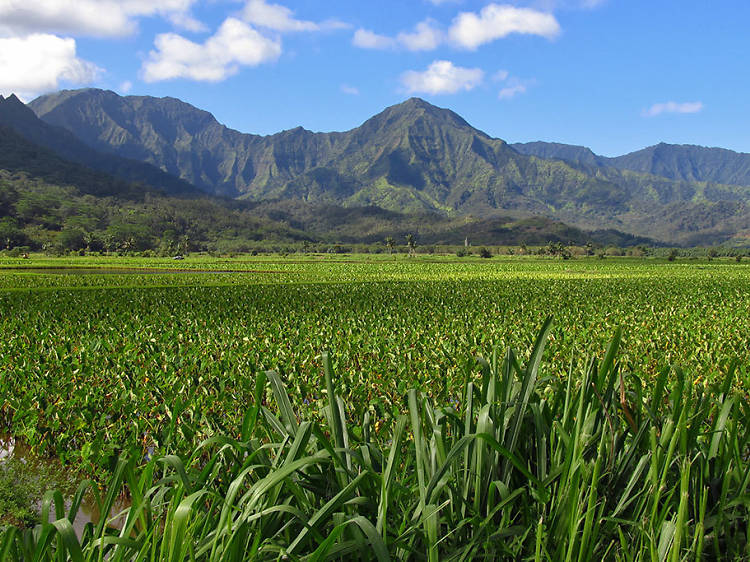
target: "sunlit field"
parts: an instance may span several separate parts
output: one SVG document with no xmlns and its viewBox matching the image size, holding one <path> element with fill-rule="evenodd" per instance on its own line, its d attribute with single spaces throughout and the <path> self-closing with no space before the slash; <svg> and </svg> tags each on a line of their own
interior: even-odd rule
<svg viewBox="0 0 750 562">
<path fill-rule="evenodd" d="M 747 353 L 750 348 L 750 267 L 736 261 L 500 258 L 290 255 L 227 259 L 192 257 L 182 261 L 132 258 L 4 259 L 0 264 L 0 429 L 42 455 L 53 456 L 119 491 L 124 485 L 135 506 L 150 497 L 153 520 L 143 511 L 126 524 L 132 545 L 119 559 L 183 559 L 163 522 L 171 522 L 200 560 L 232 559 L 233 547 L 265 560 L 278 556 L 346 558 L 367 543 L 373 557 L 428 559 L 520 555 L 555 560 L 594 556 L 677 560 L 700 551 L 714 557 L 730 547 L 741 554 L 747 539 L 746 500 L 728 507 L 728 494 L 747 499 L 747 393 L 750 388 Z M 104 522 L 80 541 L 87 560 L 100 552 L 93 539 L 109 533 Z M 5 532 L 8 559 L 23 559 L 20 535 Z M 716 490 L 717 466 L 732 478 Z M 231 492 L 233 506 L 225 516 L 220 496 Z M 173 486 L 158 502 L 150 487 Z M 240 478 L 233 493 L 220 472 Z M 138 558 L 142 548 L 157 554 Z M 207 496 L 190 495 L 203 487 Z"/>
</svg>

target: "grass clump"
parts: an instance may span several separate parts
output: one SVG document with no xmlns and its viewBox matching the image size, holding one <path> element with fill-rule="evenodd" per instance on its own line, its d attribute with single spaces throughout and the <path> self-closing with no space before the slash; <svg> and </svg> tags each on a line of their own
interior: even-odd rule
<svg viewBox="0 0 750 562">
<path fill-rule="evenodd" d="M 12 459 L 0 460 L 0 527 L 10 525 L 21 528 L 30 528 L 39 522 L 39 514 L 35 507 L 34 484 L 22 465 Z"/>
<path fill-rule="evenodd" d="M 750 556 L 748 541 L 750 466 L 748 459 L 750 407 L 732 388 L 734 372 L 731 368 L 722 381 L 708 386 L 697 385 L 681 371 L 664 369 L 651 388 L 645 388 L 636 375 L 624 372 L 617 359 L 621 336 L 617 332 L 601 360 L 591 359 L 580 373 L 559 377 L 542 362 L 551 322 L 546 321 L 524 367 L 513 350 L 480 360 L 467 374 L 461 397 L 442 406 L 415 389 L 406 395 L 406 413 L 381 432 L 368 413 L 356 421 L 348 417 L 328 355 L 322 357 L 327 404 L 322 425 L 306 419 L 295 410 L 281 375 L 270 370 L 255 379 L 254 400 L 237 435 L 211 437 L 187 457 L 161 456 L 138 466 L 135 458 L 118 462 L 103 496 L 94 492 L 99 512 L 108 514 L 123 489 L 132 497 L 132 506 L 110 519 L 87 524 L 80 539 L 71 531 L 85 483 L 66 515 L 61 496 L 47 493 L 42 504 L 44 522 L 54 509 L 56 521 L 31 530 L 7 529 L 0 537 L 0 557 L 4 560 L 198 560 L 203 561 L 282 560 L 624 560 L 744 559 Z"/>
</svg>

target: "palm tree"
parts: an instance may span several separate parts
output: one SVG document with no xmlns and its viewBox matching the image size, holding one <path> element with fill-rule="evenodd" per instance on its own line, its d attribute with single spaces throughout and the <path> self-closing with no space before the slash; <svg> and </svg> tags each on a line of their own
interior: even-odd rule
<svg viewBox="0 0 750 562">
<path fill-rule="evenodd" d="M 388 236 L 385 240 L 385 244 L 388 248 L 389 254 L 391 254 L 394 248 L 395 244 L 395 240 L 390 236 Z"/>
<path fill-rule="evenodd" d="M 416 240 L 415 236 L 411 233 L 410 233 L 406 235 L 406 242 L 407 246 L 409 249 L 409 255 L 414 255 L 417 243 L 416 245 Z"/>
</svg>

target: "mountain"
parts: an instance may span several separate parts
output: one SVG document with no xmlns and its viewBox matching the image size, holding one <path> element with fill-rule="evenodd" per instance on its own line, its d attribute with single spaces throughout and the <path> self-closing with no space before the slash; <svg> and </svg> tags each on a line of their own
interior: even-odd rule
<svg viewBox="0 0 750 562">
<path fill-rule="evenodd" d="M 43 249 L 51 252 L 80 251 L 155 251 L 167 256 L 190 249 L 216 251 L 249 251 L 257 247 L 282 249 L 281 244 L 317 244 L 320 251 L 338 243 L 381 243 L 388 235 L 402 242 L 407 233 L 416 235 L 420 244 L 462 244 L 467 237 L 476 245 L 564 243 L 618 245 L 653 244 L 651 240 L 634 238 L 618 232 L 591 233 L 548 219 L 541 218 L 516 221 L 508 217 L 490 219 L 452 218 L 436 213 L 404 214 L 373 207 L 348 207 L 309 203 L 292 199 L 256 202 L 219 198 L 208 195 L 185 197 L 176 197 L 140 184 L 130 183 L 64 158 L 54 151 L 31 142 L 11 128 L 0 125 L 0 249 L 24 248 Z"/>
<path fill-rule="evenodd" d="M 535 141 L 537 142 L 520 143 L 516 143 L 509 145 L 514 149 L 523 154 L 531 156 L 536 156 L 543 159 L 562 160 L 571 163 L 583 164 L 590 166 L 600 166 L 605 165 L 606 158 L 597 155 L 590 149 L 583 146 L 571 145 L 549 142 Z"/>
<path fill-rule="evenodd" d="M 107 91 L 90 89 L 58 92 L 34 100 L 29 106 L 48 124 L 65 129 L 95 150 L 153 165 L 210 193 L 251 201 L 286 200 L 347 207 L 376 207 L 405 214 L 438 213 L 449 217 L 472 216 L 477 218 L 545 216 L 590 230 L 611 228 L 637 235 L 647 234 L 670 243 L 729 241 L 749 217 L 750 187 L 743 182 L 742 158 L 724 168 L 705 157 L 691 174 L 684 159 L 628 155 L 621 160 L 599 157 L 586 148 L 550 143 L 508 144 L 475 128 L 455 113 L 415 98 L 388 108 L 348 132 L 314 133 L 300 127 L 269 136 L 247 135 L 220 125 L 212 115 L 177 99 L 119 95 Z M 715 165 L 724 171 L 710 170 Z"/>
<path fill-rule="evenodd" d="M 386 109 L 351 131 L 340 133 L 315 133 L 299 128 L 264 137 L 240 133 L 220 125 L 211 115 L 173 98 L 121 97 L 111 92 L 87 89 L 43 96 L 29 105 L 45 122 L 66 128 L 94 148 L 154 164 L 166 172 L 173 173 L 211 193 L 231 195 L 247 199 L 290 198 L 349 206 L 376 205 L 387 209 L 406 212 L 430 211 L 487 216 L 496 213 L 539 214 L 561 207 L 581 207 L 590 193 L 596 197 L 598 208 L 619 204 L 618 187 L 563 163 L 545 161 L 520 154 L 501 140 L 492 138 L 473 127 L 452 111 L 438 108 L 416 98 Z M 592 208 L 578 208 L 577 214 L 591 214 Z"/>
<path fill-rule="evenodd" d="M 39 119 L 33 111 L 19 100 L 14 94 L 6 98 L 0 97 L 0 126 L 13 131 L 34 145 L 48 149 L 61 158 L 71 163 L 76 163 L 117 178 L 127 183 L 140 183 L 171 194 L 196 195 L 200 193 L 196 188 L 184 180 L 164 172 L 146 163 L 96 151 L 64 128 L 53 126 Z"/>
<path fill-rule="evenodd" d="M 55 152 L 30 142 L 11 128 L 0 126 L 0 169 L 19 177 L 33 178 L 54 185 L 74 186 L 78 192 L 99 197 L 116 196 L 126 199 L 142 199 L 147 190 L 143 188 L 62 158 Z"/>
<path fill-rule="evenodd" d="M 661 143 L 660 144 L 618 157 L 608 159 L 609 165 L 617 168 L 643 172 L 678 180 L 703 182 L 703 181 L 742 186 L 750 186 L 750 154 L 736 152 L 720 148 L 710 148 L 692 145 L 677 145 Z"/>
<path fill-rule="evenodd" d="M 588 166 L 607 167 L 644 173 L 679 181 L 692 182 L 710 182 L 728 185 L 750 186 L 750 154 L 737 152 L 720 148 L 711 148 L 693 145 L 679 145 L 663 143 L 617 157 L 605 157 L 596 154 L 587 147 L 540 141 L 535 142 L 511 144 L 513 148 L 521 153 L 547 159 L 559 159 L 570 163 Z"/>
</svg>

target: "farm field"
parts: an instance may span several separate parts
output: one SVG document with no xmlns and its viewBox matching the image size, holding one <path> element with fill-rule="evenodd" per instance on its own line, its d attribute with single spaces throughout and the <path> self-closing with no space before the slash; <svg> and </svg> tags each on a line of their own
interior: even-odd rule
<svg viewBox="0 0 750 562">
<path fill-rule="evenodd" d="M 556 368 L 549 376 L 565 377 L 571 360 L 604 348 L 618 326 L 624 332 L 620 362 L 648 387 L 662 367 L 676 364 L 705 382 L 722 376 L 732 360 L 743 359 L 750 348 L 750 267 L 729 262 L 656 263 L 643 260 L 583 260 L 565 261 L 522 259 L 460 261 L 359 256 L 350 259 L 304 258 L 231 260 L 195 259 L 182 262 L 116 258 L 3 263 L 0 273 L 0 364 L 4 398 L 0 412 L 4 427 L 42 451 L 73 460 L 100 462 L 122 449 L 164 445 L 162 436 L 177 406 L 200 427 L 198 439 L 219 431 L 236 431 L 252 392 L 256 372 L 280 369 L 291 392 L 316 413 L 325 401 L 320 389 L 321 352 L 331 352 L 340 391 L 355 419 L 368 409 L 377 420 L 389 421 L 403 409 L 405 392 L 411 388 L 427 390 L 436 400 L 450 401 L 461 391 L 472 358 L 509 346 L 526 353 L 546 316 L 555 316 L 546 359 Z M 83 268 L 83 274 L 43 268 L 51 267 Z M 747 384 L 747 374 L 741 367 L 736 384 Z M 108 272 L 92 273 L 95 267 L 108 267 Z M 32 273 L 6 267 L 31 267 Z"/>
<path fill-rule="evenodd" d="M 298 419 L 331 424 L 330 396 L 340 396 L 340 423 L 352 428 L 350 439 L 394 440 L 405 431 L 401 416 L 418 410 L 416 395 L 460 411 L 467 406 L 467 383 L 472 383 L 491 404 L 487 371 L 500 372 L 501 359 L 487 364 L 484 376 L 475 359 L 515 349 L 522 365 L 539 360 L 533 386 L 540 399 L 553 402 L 565 393 L 573 402 L 573 390 L 593 376 L 604 396 L 587 395 L 602 428 L 592 450 L 610 447 L 603 434 L 615 430 L 603 401 L 615 400 L 620 379 L 630 401 L 648 404 L 654 393 L 678 387 L 695 398 L 696 426 L 717 421 L 710 393 L 731 388 L 738 409 L 750 389 L 750 266 L 732 261 L 667 261 L 624 259 L 551 260 L 520 257 L 480 259 L 362 255 L 263 257 L 228 259 L 195 257 L 181 261 L 129 258 L 1 260 L 0 274 L 0 429 L 43 455 L 53 456 L 105 481 L 121 457 L 148 459 L 171 453 L 188 459 L 206 439 L 224 436 L 242 441 L 248 435 L 252 406 L 263 404 L 283 421 L 273 429 L 295 440 Z M 685 404 L 673 405 L 673 422 L 687 434 L 691 415 Z M 614 337 L 617 342 L 616 363 L 608 363 L 604 355 Z M 278 392 L 284 388 L 296 412 L 294 421 Z M 736 458 L 743 458 L 746 441 L 735 436 Z M 446 429 L 423 411 L 425 428 Z M 747 489 L 747 462 L 734 467 Z M 330 352 L 329 391 L 322 375 Z M 604 362 L 601 371 L 591 371 L 591 357 Z M 631 420 L 623 414 L 616 419 L 626 429 Z M 658 428 L 651 439 L 671 439 Z M 440 549 L 429 547 L 428 557 L 435 560 Z M 527 540 L 518 538 L 521 552 L 527 552 Z M 659 531 L 668 517 L 655 518 Z M 561 538 L 553 533 L 547 538 L 552 545 Z M 423 527 L 431 541 L 436 529 Z M 675 468 L 667 462 L 663 478 Z M 637 437 L 648 445 L 649 432 Z M 540 329 L 546 345 L 539 350 Z M 338 431 L 329 425 L 332 441 Z M 543 330 L 550 315 L 555 321 Z"/>
</svg>

